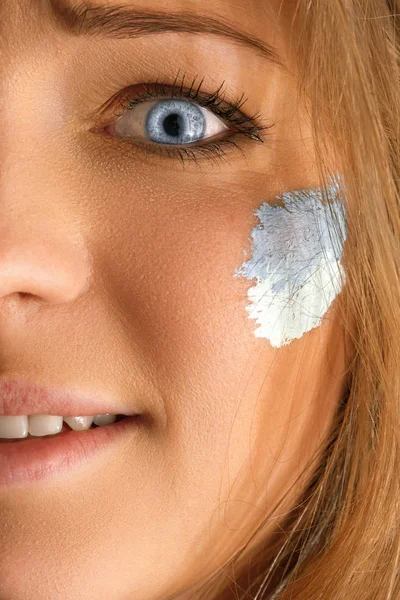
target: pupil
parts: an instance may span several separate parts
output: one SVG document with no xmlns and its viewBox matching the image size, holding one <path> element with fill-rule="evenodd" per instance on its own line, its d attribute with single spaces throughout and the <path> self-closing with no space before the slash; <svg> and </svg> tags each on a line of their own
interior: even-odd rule
<svg viewBox="0 0 400 600">
<path fill-rule="evenodd" d="M 181 120 L 179 115 L 175 113 L 168 115 L 164 120 L 163 124 L 165 131 L 169 136 L 175 137 L 179 137 L 180 131 L 180 122 Z"/>
</svg>

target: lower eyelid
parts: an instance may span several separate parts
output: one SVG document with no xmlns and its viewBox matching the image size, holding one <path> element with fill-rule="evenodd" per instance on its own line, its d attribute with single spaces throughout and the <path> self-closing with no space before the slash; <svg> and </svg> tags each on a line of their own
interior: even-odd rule
<svg viewBox="0 0 400 600">
<path fill-rule="evenodd" d="M 196 143 L 184 146 L 177 146 L 157 144 L 149 144 L 129 138 L 117 138 L 110 131 L 102 134 L 110 145 L 110 151 L 115 154 L 118 162 L 118 155 L 125 161 L 136 160 L 146 165 L 157 161 L 153 164 L 160 167 L 164 164 L 167 169 L 171 169 L 171 163 L 175 163 L 184 169 L 186 163 L 195 163 L 198 168 L 201 163 L 230 168 L 232 163 L 237 169 L 237 159 L 248 160 L 247 150 L 252 151 L 255 147 L 254 142 L 259 140 L 251 139 L 248 134 L 238 131 L 233 131 L 231 135 L 216 139 L 208 140 L 202 144 Z"/>
<path fill-rule="evenodd" d="M 212 142 L 208 142 L 202 145 L 197 144 L 183 147 L 171 146 L 164 146 L 160 144 L 146 144 L 127 138 L 120 139 L 110 135 L 106 135 L 105 138 L 110 145 L 111 152 L 115 150 L 125 160 L 130 160 L 135 159 L 146 163 L 150 160 L 168 164 L 174 162 L 182 164 L 188 162 L 204 162 L 229 164 L 230 160 L 237 156 L 246 156 L 244 151 L 241 147 L 234 139 L 235 135 Z"/>
</svg>

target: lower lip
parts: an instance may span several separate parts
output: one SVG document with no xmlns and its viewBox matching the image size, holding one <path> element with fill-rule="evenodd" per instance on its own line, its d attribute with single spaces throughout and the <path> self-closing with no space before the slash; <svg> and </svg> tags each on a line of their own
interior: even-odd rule
<svg viewBox="0 0 400 600">
<path fill-rule="evenodd" d="M 110 424 L 82 431 L 69 430 L 53 436 L 30 438 L 14 442 L 0 443 L 0 488 L 22 483 L 42 480 L 64 474 L 83 465 L 94 456 L 120 440 L 127 431 L 138 427 L 141 420 L 141 415 L 135 415 Z"/>
</svg>

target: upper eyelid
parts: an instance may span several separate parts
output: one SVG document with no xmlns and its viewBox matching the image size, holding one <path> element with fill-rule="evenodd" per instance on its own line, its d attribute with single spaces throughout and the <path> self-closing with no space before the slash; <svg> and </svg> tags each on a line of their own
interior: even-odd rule
<svg viewBox="0 0 400 600">
<path fill-rule="evenodd" d="M 137 94 L 136 98 L 128 101 L 127 105 L 123 105 L 123 101 L 130 97 L 130 91 L 137 86 L 129 86 L 124 94 L 124 98 L 119 100 L 121 106 L 123 110 L 120 114 L 113 113 L 115 117 L 122 116 L 125 111 L 129 110 L 129 106 L 134 106 L 139 103 L 144 102 L 153 98 L 160 98 L 159 93 L 151 94 L 148 88 L 154 86 L 165 95 L 165 99 L 173 97 L 184 97 L 190 100 L 195 100 L 199 105 L 209 109 L 221 119 L 226 119 L 229 124 L 237 125 L 236 131 L 246 131 L 244 125 L 247 124 L 249 132 L 253 129 L 256 140 L 263 141 L 260 132 L 271 128 L 274 124 L 268 126 L 264 125 L 264 120 L 262 116 L 259 112 L 251 116 L 246 115 L 243 111 L 240 110 L 248 99 L 244 93 L 232 103 L 225 99 L 225 92 L 220 96 L 221 89 L 222 91 L 225 81 L 212 93 L 200 91 L 204 78 L 200 82 L 193 95 L 190 94 L 193 87 L 193 81 L 190 88 L 183 88 L 184 76 L 177 95 L 173 95 L 176 88 L 176 84 L 167 84 L 163 82 L 159 82 L 139 84 L 143 86 L 146 90 L 146 95 Z M 236 119 L 232 116 L 240 112 L 240 117 Z M 172 90 L 171 96 L 166 90 Z M 233 131 L 236 129 L 231 127 Z"/>
<path fill-rule="evenodd" d="M 156 82 L 152 84 L 150 83 L 143 84 L 146 88 L 148 95 L 147 97 L 139 95 L 134 99 L 128 101 L 128 105 L 123 107 L 125 110 L 129 110 L 129 105 L 134 105 L 138 103 L 153 99 L 163 99 L 163 95 L 167 99 L 178 97 L 183 97 L 189 100 L 194 100 L 201 106 L 207 107 L 207 103 L 217 92 L 210 93 L 204 92 L 200 93 L 198 89 L 194 97 L 190 93 L 191 88 L 180 88 L 178 95 L 168 94 L 167 89 L 171 89 L 174 90 L 173 86 L 163 83 L 159 84 Z M 151 94 L 147 86 L 160 85 L 162 94 Z M 223 99 L 222 103 L 227 106 L 231 104 Z M 130 94 L 126 94 L 127 97 Z M 219 91 L 219 87 L 217 91 Z"/>
</svg>

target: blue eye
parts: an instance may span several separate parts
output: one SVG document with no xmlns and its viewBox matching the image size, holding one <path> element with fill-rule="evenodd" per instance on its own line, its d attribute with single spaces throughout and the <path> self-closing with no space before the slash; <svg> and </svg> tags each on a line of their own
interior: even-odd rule
<svg viewBox="0 0 400 600">
<path fill-rule="evenodd" d="M 146 131 L 153 142 L 160 143 L 184 144 L 198 141 L 203 139 L 206 126 L 206 121 L 205 117 L 198 106 L 183 100 L 176 100 L 173 99 L 165 101 L 158 101 L 148 113 L 145 124 Z"/>
<path fill-rule="evenodd" d="M 211 111 L 193 102 L 182 99 L 166 99 L 142 102 L 132 107 L 115 122 L 113 128 L 117 137 L 127 137 L 146 140 L 153 143 L 167 145 L 184 145 L 197 143 L 218 135 L 230 128 Z"/>
</svg>

